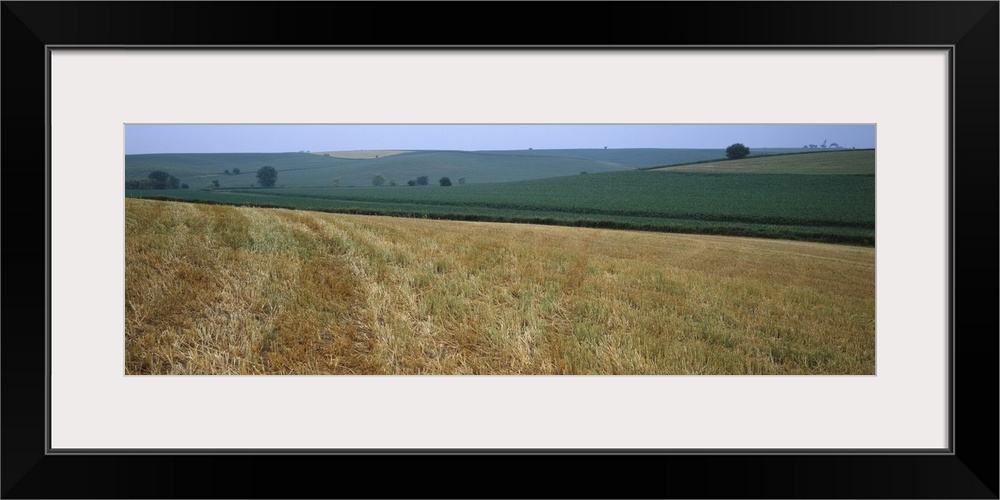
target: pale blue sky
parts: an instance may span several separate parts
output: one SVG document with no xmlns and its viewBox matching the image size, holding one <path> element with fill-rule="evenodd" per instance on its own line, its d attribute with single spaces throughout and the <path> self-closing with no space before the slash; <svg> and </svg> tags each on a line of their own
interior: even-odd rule
<svg viewBox="0 0 1000 500">
<path fill-rule="evenodd" d="M 844 147 L 875 148 L 875 125 L 577 125 L 125 125 L 125 154 L 171 153 L 335 151 L 340 150 L 498 150 L 604 148 L 724 148 L 739 141 L 750 148 L 801 147 L 808 144 L 837 143 Z"/>
</svg>

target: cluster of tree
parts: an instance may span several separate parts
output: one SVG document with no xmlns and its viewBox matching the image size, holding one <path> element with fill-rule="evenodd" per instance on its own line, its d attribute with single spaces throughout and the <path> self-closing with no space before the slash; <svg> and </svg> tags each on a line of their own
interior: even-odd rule
<svg viewBox="0 0 1000 500">
<path fill-rule="evenodd" d="M 819 145 L 814 144 L 804 145 L 803 148 L 806 149 L 815 149 L 819 148 L 828 149 L 844 149 L 844 147 L 835 142 L 833 142 L 828 145 L 826 140 L 824 140 L 823 144 Z"/>
<path fill-rule="evenodd" d="M 750 154 L 750 149 L 741 143 L 735 143 L 726 148 L 726 154 L 727 158 L 732 159 L 738 159 L 746 157 Z"/>
<path fill-rule="evenodd" d="M 407 181 L 407 185 L 412 186 L 424 186 L 429 184 L 428 176 L 421 176 L 416 179 Z M 439 185 L 443 187 L 452 186 L 452 180 L 446 176 L 439 179 Z M 459 184 L 465 184 L 466 180 L 463 176 L 457 180 Z"/>
<path fill-rule="evenodd" d="M 380 187 L 384 185 L 388 182 L 388 186 L 397 186 L 397 183 L 395 179 L 386 179 L 384 175 L 376 173 L 372 177 L 371 182 L 373 186 Z M 429 180 L 428 176 L 420 176 L 415 179 L 407 180 L 407 186 L 425 186 L 429 184 Z M 442 186 L 451 186 L 452 182 L 449 177 L 441 177 L 438 182 Z M 466 179 L 463 177 L 458 179 L 459 184 L 465 184 Z M 334 185 L 335 187 L 339 186 L 339 178 L 334 180 Z"/>
<path fill-rule="evenodd" d="M 126 181 L 125 186 L 126 189 L 167 189 L 188 188 L 187 184 L 181 185 L 179 179 L 168 173 L 160 170 L 157 170 L 150 173 L 147 178 L 135 180 Z"/>
<path fill-rule="evenodd" d="M 421 177 L 416 177 L 418 178 L 414 180 L 410 180 L 406 183 L 410 186 L 414 186 L 421 185 L 421 186 L 428 185 L 429 181 L 428 180 L 428 176 L 419 176 Z"/>
<path fill-rule="evenodd" d="M 135 180 L 126 181 L 125 185 L 126 189 L 189 189 L 189 185 L 185 183 L 180 183 L 179 179 L 169 173 L 159 170 L 150 173 L 147 178 Z M 277 179 L 277 172 L 272 166 L 264 166 L 257 171 L 257 175 L 258 183 L 264 187 L 273 187 Z M 213 180 L 205 187 L 208 189 L 215 189 L 221 187 L 219 180 Z M 231 171 L 226 169 L 225 174 L 241 174 L 240 168 L 236 168 Z"/>
</svg>

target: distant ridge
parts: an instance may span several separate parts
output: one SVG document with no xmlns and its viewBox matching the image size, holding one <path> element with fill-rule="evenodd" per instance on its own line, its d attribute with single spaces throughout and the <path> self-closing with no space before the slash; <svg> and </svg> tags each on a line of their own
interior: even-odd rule
<svg viewBox="0 0 1000 500">
<path fill-rule="evenodd" d="M 718 173 L 798 174 L 807 174 L 874 175 L 876 171 L 876 153 L 874 149 L 857 150 L 811 151 L 769 156 L 751 157 L 735 160 L 710 161 L 656 168 L 651 170 L 679 172 Z"/>
<path fill-rule="evenodd" d="M 724 158 L 724 150 L 720 149 L 594 149 L 450 151 L 427 150 L 410 151 L 390 150 L 281 153 L 174 153 L 125 155 L 125 180 L 142 179 L 155 170 L 163 170 L 194 187 L 202 187 L 216 181 L 223 187 L 250 187 L 256 183 L 255 173 L 262 166 L 273 166 L 278 172 L 278 184 L 293 187 L 370 186 L 373 175 L 380 174 L 387 180 L 402 184 L 421 175 L 436 180 L 447 175 L 454 180 L 465 178 L 469 184 L 506 182 L 591 173 L 619 171 Z M 775 154 L 799 150 L 793 149 L 756 149 L 753 154 Z"/>
</svg>

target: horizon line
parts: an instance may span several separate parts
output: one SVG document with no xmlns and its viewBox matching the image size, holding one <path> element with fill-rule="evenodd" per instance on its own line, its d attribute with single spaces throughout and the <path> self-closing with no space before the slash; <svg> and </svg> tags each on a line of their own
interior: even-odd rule
<svg viewBox="0 0 1000 500">
<path fill-rule="evenodd" d="M 157 152 L 125 153 L 126 156 L 150 154 L 310 154 L 344 152 L 377 151 L 424 152 L 481 152 L 512 151 L 554 151 L 577 150 L 609 150 L 609 151 L 650 149 L 663 150 L 725 150 L 726 147 L 667 148 L 655 147 L 601 148 L 576 148 L 569 147 L 565 148 L 489 149 L 473 149 L 469 150 L 455 149 L 427 149 L 405 148 L 381 148 L 325 150 L 273 151 L 224 151 L 202 152 L 195 151 L 183 152 Z M 873 147 L 867 148 L 842 147 L 836 148 L 811 148 L 799 146 L 756 146 L 749 149 L 791 149 L 817 151 L 833 151 L 877 149 Z"/>
</svg>

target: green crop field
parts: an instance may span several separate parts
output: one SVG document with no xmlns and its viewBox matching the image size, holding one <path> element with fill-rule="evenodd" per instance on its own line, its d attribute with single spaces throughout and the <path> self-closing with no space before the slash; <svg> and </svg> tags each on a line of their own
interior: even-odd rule
<svg viewBox="0 0 1000 500">
<path fill-rule="evenodd" d="M 840 150 L 838 151 L 806 152 L 794 154 L 786 154 L 773 156 L 749 157 L 743 159 L 715 161 L 666 167 L 657 170 L 668 170 L 676 172 L 698 172 L 784 174 L 835 174 L 858 175 L 875 175 L 876 157 L 875 150 Z"/>
<path fill-rule="evenodd" d="M 583 226 L 745 236 L 875 245 L 875 176 L 867 175 L 730 174 L 632 170 L 620 172 L 580 175 L 505 183 L 443 187 L 434 185 L 422 187 L 340 188 L 292 188 L 213 190 L 131 191 L 127 195 L 242 205 L 434 218 L 495 221 L 514 221 Z"/>
</svg>

